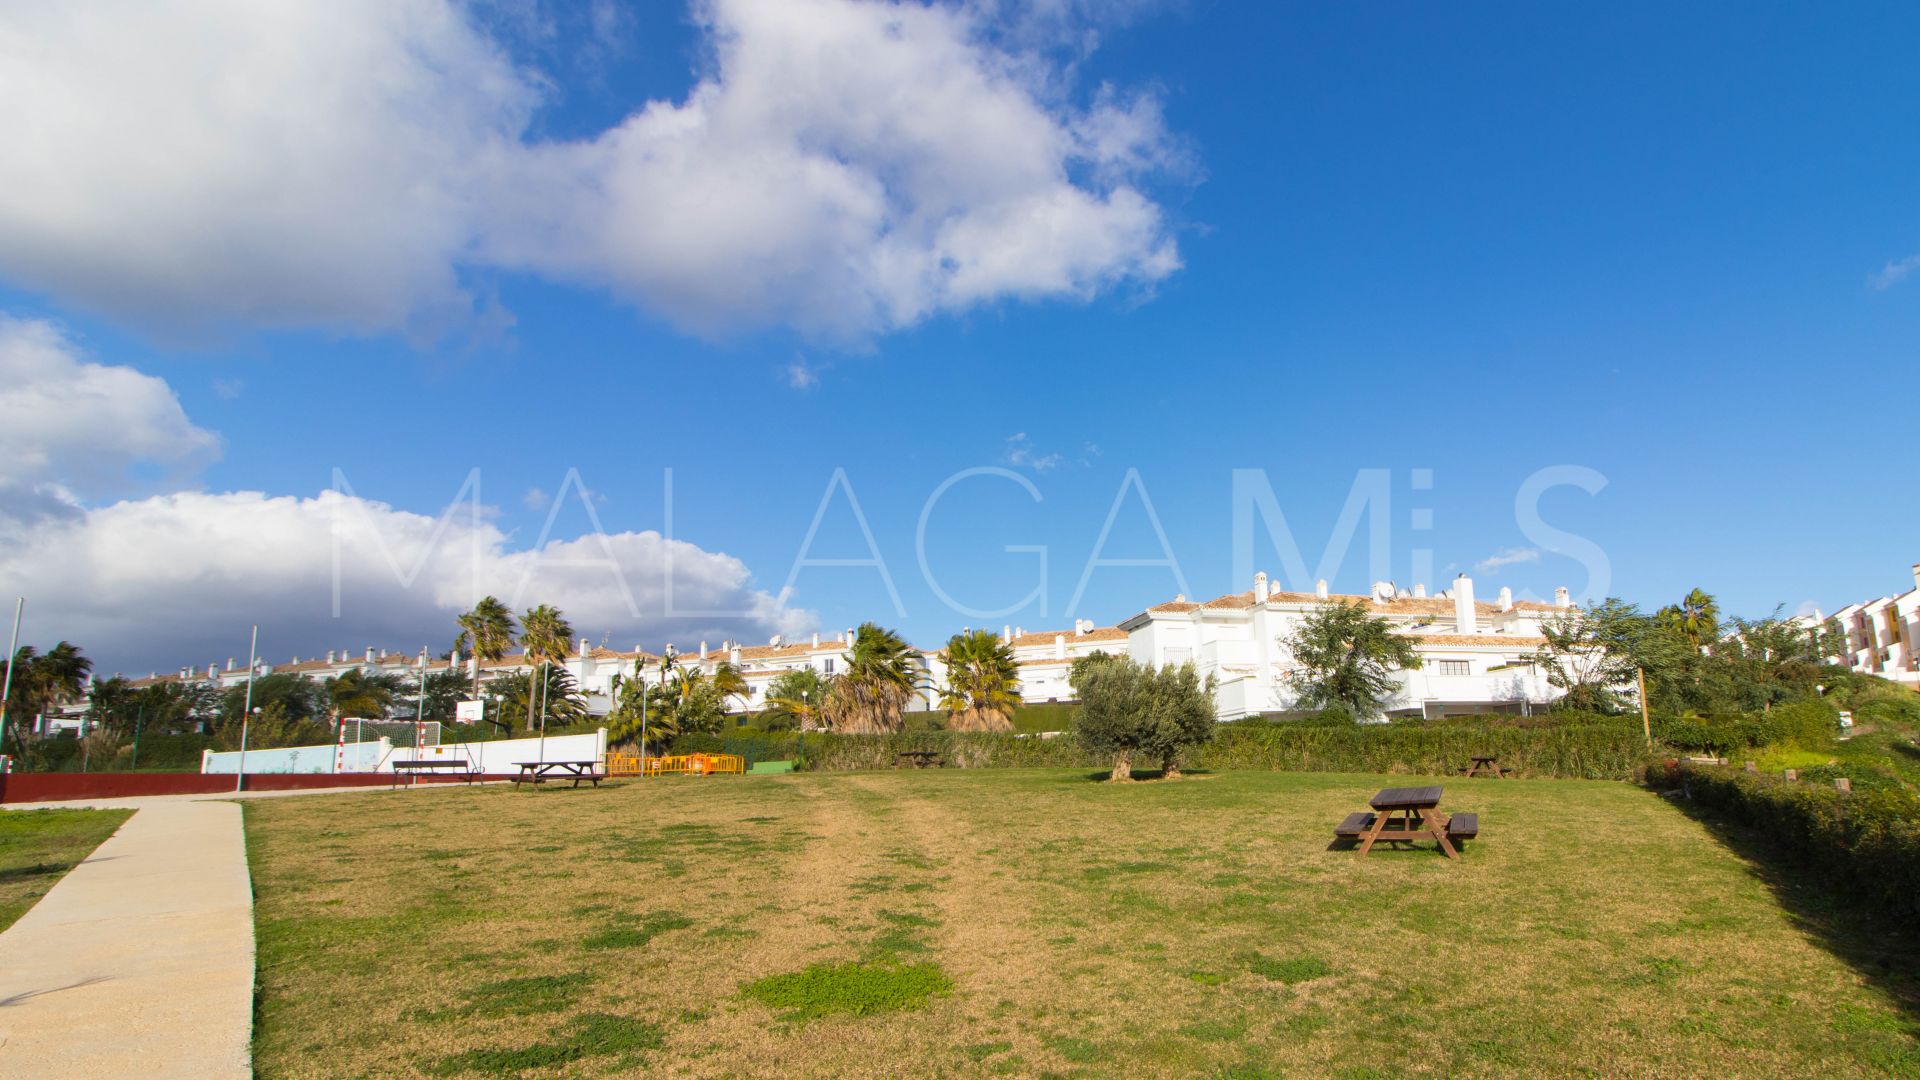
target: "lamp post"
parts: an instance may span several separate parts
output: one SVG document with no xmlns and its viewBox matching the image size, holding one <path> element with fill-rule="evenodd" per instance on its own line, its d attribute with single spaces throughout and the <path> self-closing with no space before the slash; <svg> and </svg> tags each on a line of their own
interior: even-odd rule
<svg viewBox="0 0 1920 1080">
<path fill-rule="evenodd" d="M 4 684 L 0 686 L 0 764 L 4 764 L 6 760 L 4 754 L 4 738 L 6 731 L 7 709 L 18 646 L 18 640 L 25 597 L 17 597 L 15 618 L 13 623 L 12 638 L 7 656 Z"/>
<path fill-rule="evenodd" d="M 253 713 L 251 698 L 255 673 L 257 668 L 257 652 L 258 626 L 253 624 L 249 652 L 249 663 L 243 707 L 243 727 L 236 783 L 236 793 L 244 789 L 244 769 L 246 758 L 250 720 Z"/>
</svg>

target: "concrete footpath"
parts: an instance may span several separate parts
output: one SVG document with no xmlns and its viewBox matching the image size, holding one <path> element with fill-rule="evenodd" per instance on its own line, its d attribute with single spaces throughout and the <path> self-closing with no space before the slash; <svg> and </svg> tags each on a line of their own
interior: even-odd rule
<svg viewBox="0 0 1920 1080">
<path fill-rule="evenodd" d="M 91 805 L 139 806 L 135 814 L 0 937 L 0 1076 L 47 1078 L 241 1078 L 249 1076 L 254 958 L 251 893 L 239 804 L 204 797 L 102 800 Z"/>
</svg>

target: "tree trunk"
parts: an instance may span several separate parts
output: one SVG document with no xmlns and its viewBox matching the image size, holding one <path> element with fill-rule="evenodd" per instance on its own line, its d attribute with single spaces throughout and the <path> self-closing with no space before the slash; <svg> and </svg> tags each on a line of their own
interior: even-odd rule
<svg viewBox="0 0 1920 1080">
<path fill-rule="evenodd" d="M 1164 760 L 1162 778 L 1170 780 L 1181 778 L 1181 773 L 1177 757 L 1169 756 Z"/>
<path fill-rule="evenodd" d="M 1127 782 L 1131 780 L 1131 751 L 1123 751 L 1116 753 L 1109 782 Z"/>
</svg>

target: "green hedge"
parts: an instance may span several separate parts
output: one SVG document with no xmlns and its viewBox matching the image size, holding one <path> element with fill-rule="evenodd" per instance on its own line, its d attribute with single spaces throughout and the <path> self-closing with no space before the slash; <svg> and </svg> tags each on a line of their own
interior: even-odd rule
<svg viewBox="0 0 1920 1080">
<path fill-rule="evenodd" d="M 1729 767 L 1673 766 L 1650 771 L 1649 780 L 1666 787 L 1681 786 L 1690 798 L 1758 831 L 1800 861 L 1843 883 L 1853 895 L 1899 921 L 1920 918 L 1920 798 L 1902 787 L 1881 784 L 1841 794 L 1828 783 L 1786 780 Z"/>
<path fill-rule="evenodd" d="M 1222 726 L 1212 743 L 1199 749 L 1188 764 L 1191 768 L 1396 773 L 1443 775 L 1463 771 L 1473 754 L 1498 754 L 1502 764 L 1528 776 L 1632 780 L 1645 768 L 1649 755 L 1637 722 L 1610 721 L 1536 726 L 1500 726 L 1457 723 L 1362 725 L 1272 723 Z M 881 735 L 810 734 L 803 738 L 790 734 L 684 736 L 674 743 L 674 753 L 719 752 L 740 754 L 749 762 L 805 758 L 806 768 L 830 770 L 888 768 L 903 750 L 934 750 L 958 767 L 1102 767 L 1111 764 L 1085 752 L 1069 734 L 1050 738 L 926 731 Z"/>
</svg>

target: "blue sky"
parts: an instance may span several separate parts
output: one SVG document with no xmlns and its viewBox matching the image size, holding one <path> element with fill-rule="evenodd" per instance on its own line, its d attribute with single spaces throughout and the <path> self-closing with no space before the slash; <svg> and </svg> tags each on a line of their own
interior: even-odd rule
<svg viewBox="0 0 1920 1080">
<path fill-rule="evenodd" d="M 1156 212 L 1150 240 L 1064 284 L 1004 283 L 908 313 L 813 322 L 836 254 L 776 282 L 792 295 L 756 308 L 675 299 L 676 258 L 704 259 L 704 240 L 633 265 L 536 250 L 565 230 L 531 227 L 512 256 L 450 260 L 471 309 L 448 318 L 332 317 L 261 301 L 239 315 L 218 298 L 150 305 L 95 280 L 85 260 L 0 259 L 0 314 L 55 325 L 74 356 L 164 379 L 194 427 L 218 434 L 218 456 L 126 463 L 127 482 L 84 491 L 53 466 L 20 482 L 65 484 L 81 511 L 187 490 L 316 497 L 340 470 L 360 497 L 435 518 L 476 467 L 506 550 L 534 545 L 569 469 L 578 470 L 609 533 L 663 528 L 664 469 L 673 471 L 675 537 L 744 565 L 744 592 L 779 593 L 837 468 L 844 469 L 902 601 L 898 610 L 873 567 L 803 567 L 781 615 L 699 619 L 591 613 L 578 629 L 620 645 L 888 622 L 930 646 L 965 624 L 1113 622 L 1179 591 L 1167 567 L 1098 567 L 1068 610 L 1128 470 L 1136 469 L 1192 593 L 1234 592 L 1233 469 L 1263 469 L 1311 568 L 1364 469 L 1388 470 L 1391 579 L 1416 583 L 1418 551 L 1431 551 L 1432 587 L 1466 569 L 1486 593 L 1590 589 L 1588 568 L 1520 528 L 1515 495 L 1539 469 L 1576 465 L 1606 478 L 1597 494 L 1556 485 L 1538 503 L 1546 524 L 1595 543 L 1609 561 L 1608 591 L 1653 606 L 1702 585 L 1737 613 L 1844 603 L 1898 589 L 1917 557 L 1909 386 L 1920 319 L 1920 278 L 1899 268 L 1920 250 L 1914 139 L 1920 75 L 1908 56 L 1920 18 L 1908 5 L 1233 5 L 1196 2 L 954 9 L 979 55 L 1022 63 L 1024 94 L 1065 127 L 1108 100 L 1148 130 L 1140 160 L 1066 160 L 1063 181 L 1088 192 L 1136 191 Z M 522 146 L 592 139 L 654 100 L 682 104 L 699 79 L 746 86 L 745 61 L 716 75 L 715 30 L 670 4 L 623 12 L 529 4 L 447 9 L 542 91 L 518 132 Z M 279 654 L 362 645 L 445 648 L 444 595 L 423 607 L 314 616 L 329 597 L 222 578 L 218 619 L 240 622 L 253 594 Z M 173 662 L 125 610 L 107 617 L 77 571 L 36 602 L 43 567 L 21 556 L 0 585 L 27 594 L 40 636 L 94 637 L 111 664 L 186 664 L 238 632 L 176 612 L 153 617 L 192 648 Z M 914 534 L 927 498 L 951 475 L 974 466 L 1008 469 L 1032 481 L 1041 502 L 1001 476 L 958 483 L 929 517 L 928 562 L 946 593 L 982 611 L 1010 606 L 1037 585 L 1034 545 L 1048 551 L 1045 596 L 1010 614 L 977 618 L 942 602 L 919 565 Z M 1160 557 L 1149 515 L 1130 489 L 1103 551 L 1108 559 Z M 819 560 L 868 555 L 850 504 L 836 491 L 811 549 Z M 1359 592 L 1372 580 L 1363 527 L 1332 583 Z M 549 537 L 576 538 L 594 525 L 576 498 L 554 515 Z M 746 263 L 717 270 L 747 292 L 758 269 Z M 140 200 L 138 185 L 101 185 L 102 199 Z M 1254 565 L 1282 569 L 1262 531 Z"/>
</svg>

